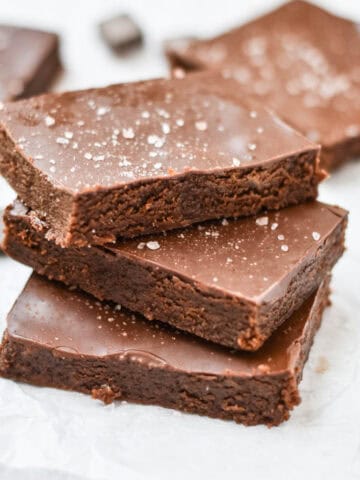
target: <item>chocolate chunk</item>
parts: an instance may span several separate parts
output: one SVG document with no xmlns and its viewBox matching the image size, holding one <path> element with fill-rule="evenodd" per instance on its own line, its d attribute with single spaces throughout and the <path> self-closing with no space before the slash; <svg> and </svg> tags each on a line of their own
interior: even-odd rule
<svg viewBox="0 0 360 480">
<path fill-rule="evenodd" d="M 2 25 L 0 25 L 0 101 L 7 101 L 30 96 L 41 93 L 47 90 L 55 76 L 60 71 L 59 46 L 59 40 L 58 36 L 52 33 L 24 28 Z"/>
<path fill-rule="evenodd" d="M 20 204 L 8 209 L 5 218 L 7 229 L 4 249 L 11 257 L 32 267 L 39 273 L 85 290 L 100 299 L 112 300 L 144 315 L 150 320 L 157 319 L 216 343 L 238 349 L 257 350 L 277 327 L 297 309 L 320 284 L 342 253 L 347 213 L 342 209 L 314 202 L 258 217 L 232 221 L 225 220 L 171 232 L 166 235 L 149 236 L 102 247 L 62 248 L 47 239 L 47 225 Z"/>
<path fill-rule="evenodd" d="M 212 39 L 190 43 L 189 47 L 168 51 L 171 64 L 189 71 L 201 69 L 220 70 L 236 79 L 243 94 L 255 98 L 274 109 L 284 120 L 314 141 L 322 145 L 322 166 L 332 169 L 348 159 L 360 156 L 360 32 L 358 24 L 335 16 L 315 6 L 303 1 L 287 2 L 278 9 L 247 24 Z"/>
<path fill-rule="evenodd" d="M 103 38 L 108 45 L 111 48 L 118 53 L 122 53 L 129 50 L 131 48 L 141 45 L 143 39 L 143 35 L 139 27 L 129 15 L 119 15 L 118 16 L 111 18 L 100 24 L 100 31 Z"/>
<path fill-rule="evenodd" d="M 145 404 L 153 404 L 208 416 L 231 420 L 248 425 L 260 424 L 277 425 L 289 417 L 289 411 L 300 402 L 298 384 L 316 331 L 320 324 L 323 310 L 328 303 L 328 279 L 271 338 L 260 351 L 253 354 L 234 352 L 156 324 L 151 324 L 117 306 L 98 302 L 84 294 L 33 275 L 8 316 L 7 328 L 0 351 L 0 374 L 5 377 L 34 384 L 84 392 L 108 403 L 116 399 L 127 400 Z"/>
<path fill-rule="evenodd" d="M 115 241 L 117 237 L 129 237 L 172 229 L 212 218 L 247 216 L 266 209 L 276 209 L 314 199 L 317 194 L 317 185 L 321 175 L 318 169 L 318 147 L 294 131 L 266 110 L 248 104 L 237 91 L 237 83 L 233 80 L 226 80 L 217 75 L 199 74 L 180 80 L 155 80 L 62 94 L 50 94 L 6 106 L 0 114 L 0 171 L 18 193 L 22 200 L 45 217 L 50 227 L 49 236 L 62 246 L 100 244 Z"/>
</svg>

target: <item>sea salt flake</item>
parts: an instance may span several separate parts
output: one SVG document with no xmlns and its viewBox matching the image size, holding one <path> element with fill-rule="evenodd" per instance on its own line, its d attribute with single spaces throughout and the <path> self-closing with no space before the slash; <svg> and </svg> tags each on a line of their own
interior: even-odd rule
<svg viewBox="0 0 360 480">
<path fill-rule="evenodd" d="M 255 143 L 249 143 L 248 145 L 248 149 L 251 151 L 255 151 L 257 147 Z"/>
<path fill-rule="evenodd" d="M 257 218 L 255 222 L 258 226 L 267 226 L 269 222 L 269 218 L 267 216 L 264 216 Z"/>
<path fill-rule="evenodd" d="M 147 138 L 147 140 L 148 144 L 152 145 L 155 144 L 156 141 L 159 137 L 156 135 L 149 135 Z"/>
<path fill-rule="evenodd" d="M 142 118 L 146 119 L 150 117 L 150 113 L 147 111 L 143 111 L 141 114 Z"/>
<path fill-rule="evenodd" d="M 46 116 L 44 122 L 45 120 L 45 125 L 49 127 L 54 125 L 55 123 L 55 119 L 51 116 Z"/>
<path fill-rule="evenodd" d="M 254 111 L 250 111 L 249 116 L 254 119 L 255 118 L 257 117 L 257 112 L 253 110 Z"/>
<path fill-rule="evenodd" d="M 133 128 L 129 127 L 131 128 L 123 128 L 122 131 L 122 136 L 126 139 L 133 139 L 135 137 L 135 133 L 133 129 Z"/>
<path fill-rule="evenodd" d="M 170 118 L 170 115 L 166 110 L 162 109 L 157 109 L 157 111 L 158 115 L 164 118 Z"/>
<path fill-rule="evenodd" d="M 202 131 L 206 131 L 208 127 L 207 122 L 203 121 L 197 121 L 196 123 L 195 121 L 195 126 L 197 130 Z"/>
<path fill-rule="evenodd" d="M 111 110 L 107 107 L 99 107 L 96 112 L 98 116 L 102 116 L 109 112 Z"/>
<path fill-rule="evenodd" d="M 280 240 L 281 241 L 285 239 L 285 236 L 283 234 L 279 234 L 277 237 L 279 241 Z"/>
<path fill-rule="evenodd" d="M 73 132 L 67 131 L 64 133 L 64 136 L 68 139 L 72 139 L 73 137 Z"/>
<path fill-rule="evenodd" d="M 233 156 L 232 162 L 233 166 L 237 167 L 240 166 L 241 163 L 239 159 L 234 157 Z"/>
<path fill-rule="evenodd" d="M 274 222 L 273 224 L 272 222 L 271 229 L 272 231 L 273 229 L 273 231 L 277 229 L 278 227 L 278 223 Z"/>
<path fill-rule="evenodd" d="M 281 250 L 285 252 L 287 252 L 289 249 L 288 245 L 287 245 L 283 244 L 285 245 L 281 245 Z"/>
<path fill-rule="evenodd" d="M 160 248 L 160 244 L 156 241 L 150 241 L 146 243 L 147 248 L 151 250 L 156 250 Z"/>
<path fill-rule="evenodd" d="M 118 164 L 120 167 L 126 166 L 130 166 L 131 164 L 131 162 L 127 160 L 126 156 L 122 156 L 121 155 L 120 160 Z"/>
<path fill-rule="evenodd" d="M 66 138 L 62 137 L 57 137 L 56 142 L 56 143 L 61 144 L 68 144 L 69 142 L 70 141 Z"/>
<path fill-rule="evenodd" d="M 228 220 L 224 218 L 221 223 L 222 223 L 223 226 L 228 226 L 229 224 Z"/>
<path fill-rule="evenodd" d="M 146 243 L 145 242 L 141 242 L 137 245 L 137 249 L 141 250 L 145 248 L 144 247 L 146 246 Z"/>
<path fill-rule="evenodd" d="M 93 159 L 92 158 L 92 154 L 90 152 L 86 152 L 84 155 L 85 158 L 89 160 Z"/>
<path fill-rule="evenodd" d="M 180 127 L 184 126 L 185 123 L 183 119 L 177 119 L 176 121 L 176 125 Z"/>
<path fill-rule="evenodd" d="M 257 126 L 256 132 L 260 134 L 262 134 L 264 132 L 264 128 L 260 126 L 258 128 Z"/>
<path fill-rule="evenodd" d="M 158 162 L 154 164 L 154 168 L 156 169 L 160 169 L 162 165 L 162 163 Z"/>
<path fill-rule="evenodd" d="M 321 237 L 320 233 L 319 233 L 315 231 L 313 232 L 312 233 L 312 238 L 316 241 L 318 241 Z"/>
<path fill-rule="evenodd" d="M 147 137 L 147 141 L 150 145 L 154 145 L 157 148 L 161 148 L 164 144 L 165 143 L 165 139 L 160 137 L 157 135 L 150 135 Z"/>
<path fill-rule="evenodd" d="M 55 173 L 56 171 L 56 167 L 55 166 L 51 166 L 49 170 L 50 170 L 51 173 Z"/>
<path fill-rule="evenodd" d="M 169 134 L 171 130 L 169 124 L 167 123 L 163 123 L 162 126 L 162 130 L 164 134 Z"/>
</svg>

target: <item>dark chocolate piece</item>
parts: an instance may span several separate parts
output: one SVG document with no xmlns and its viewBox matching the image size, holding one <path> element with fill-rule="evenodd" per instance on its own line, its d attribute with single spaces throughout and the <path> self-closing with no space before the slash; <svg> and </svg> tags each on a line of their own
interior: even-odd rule
<svg viewBox="0 0 360 480">
<path fill-rule="evenodd" d="M 103 38 L 110 48 L 111 48 L 118 53 L 123 53 L 133 47 L 141 45 L 143 38 L 142 30 L 139 27 L 129 15 L 123 14 L 111 18 L 105 21 L 100 24 L 100 31 Z"/>
<path fill-rule="evenodd" d="M 177 66 L 189 71 L 201 69 L 220 70 L 238 80 L 239 88 L 245 95 L 254 97 L 275 110 L 283 119 L 310 139 L 322 145 L 321 157 L 322 165 L 330 170 L 345 161 L 360 155 L 360 33 L 359 24 L 335 16 L 316 6 L 303 1 L 287 2 L 278 9 L 245 25 L 210 40 L 201 41 L 167 51 L 172 67 Z"/>
<path fill-rule="evenodd" d="M 271 338 L 262 349 L 254 354 L 233 352 L 154 323 L 150 324 L 139 317 L 110 305 L 100 303 L 82 293 L 69 290 L 65 287 L 33 275 L 9 315 L 7 328 L 0 351 L 0 375 L 41 386 L 48 386 L 87 393 L 108 403 L 116 399 L 128 400 L 145 404 L 153 404 L 222 419 L 231 419 L 247 425 L 264 424 L 277 425 L 289 417 L 289 411 L 300 402 L 298 384 L 316 331 L 320 324 L 323 310 L 328 303 L 328 287 L 327 280 Z"/>
<path fill-rule="evenodd" d="M 257 350 L 276 328 L 315 291 L 342 253 L 347 215 L 344 210 L 315 202 L 271 213 L 261 217 L 230 221 L 225 220 L 159 235 L 127 241 L 101 247 L 63 248 L 46 239 L 47 232 L 46 225 L 19 203 L 12 209 L 8 209 L 5 219 L 7 230 L 4 248 L 9 256 L 32 267 L 39 273 L 85 290 L 100 299 L 111 300 L 143 314 L 146 318 L 160 320 L 213 342 L 238 349 Z"/>
<path fill-rule="evenodd" d="M 46 91 L 57 74 L 60 70 L 61 66 L 59 56 L 59 37 L 55 34 L 42 31 L 12 26 L 0 25 L 0 101 L 8 101 L 31 96 Z"/>
<path fill-rule="evenodd" d="M 264 109 L 252 110 L 237 94 L 234 81 L 201 74 L 181 80 L 156 80 L 63 94 L 50 94 L 6 106 L 0 116 L 0 170 L 25 203 L 45 218 L 50 227 L 49 236 L 62 246 L 100 244 L 115 241 L 118 236 L 129 237 L 162 231 L 213 218 L 251 215 L 265 209 L 277 209 L 315 198 L 320 175 L 317 166 L 318 148 Z"/>
</svg>

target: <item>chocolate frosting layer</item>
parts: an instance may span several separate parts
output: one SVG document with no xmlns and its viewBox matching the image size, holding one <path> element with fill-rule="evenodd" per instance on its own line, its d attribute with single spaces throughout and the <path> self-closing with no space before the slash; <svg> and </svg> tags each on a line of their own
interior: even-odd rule
<svg viewBox="0 0 360 480">
<path fill-rule="evenodd" d="M 0 114 L 0 122 L 23 156 L 50 179 L 52 183 L 73 193 L 78 193 L 95 189 L 127 184 L 149 178 L 159 178 L 183 174 L 190 170 L 194 172 L 223 171 L 272 162 L 280 157 L 308 151 L 315 152 L 319 148 L 294 131 L 272 114 L 261 108 L 246 104 L 235 80 L 227 80 L 216 74 L 198 74 L 182 80 L 156 80 L 60 94 L 49 94 L 6 106 Z"/>
<path fill-rule="evenodd" d="M 146 262 L 150 262 L 156 267 L 167 270 L 179 277 L 184 277 L 204 287 L 219 289 L 227 293 L 249 299 L 256 303 L 273 300 L 283 295 L 291 280 L 299 270 L 311 261 L 337 227 L 342 223 L 347 214 L 345 210 L 318 202 L 313 202 L 291 207 L 257 217 L 238 220 L 225 220 L 192 227 L 179 231 L 168 232 L 163 235 L 150 235 L 145 238 L 120 242 L 113 248 L 110 244 L 105 248 L 116 254 L 126 254 Z"/>
<path fill-rule="evenodd" d="M 303 1 L 293 1 L 268 14 L 242 26 L 212 39 L 193 42 L 179 49 L 174 49 L 169 53 L 174 60 L 190 69 L 206 68 L 220 70 L 237 80 L 243 94 L 251 96 L 272 108 L 283 118 L 313 141 L 329 146 L 360 136 L 360 29 L 359 24 L 335 16 L 315 6 Z"/>
<path fill-rule="evenodd" d="M 27 84 L 32 81 L 37 74 L 41 76 L 43 72 L 38 72 L 38 70 L 50 54 L 54 51 L 54 56 L 58 54 L 55 52 L 58 40 L 56 35 L 51 33 L 23 28 L 4 25 L 0 25 L 0 100 L 7 101 L 22 97 L 26 92 Z"/>
<path fill-rule="evenodd" d="M 63 356 L 116 357 L 139 361 L 148 366 L 162 366 L 189 372 L 196 372 L 205 374 L 246 376 L 266 373 L 270 375 L 293 369 L 298 361 L 309 318 L 316 304 L 317 294 L 312 295 L 298 311 L 284 324 L 280 327 L 258 352 L 249 354 L 234 352 L 165 327 L 144 321 L 140 317 L 123 310 L 116 306 L 99 302 L 83 293 L 76 291 L 71 291 L 66 287 L 33 274 L 8 317 L 8 331 L 10 336 L 40 345 L 53 350 L 55 354 Z"/>
<path fill-rule="evenodd" d="M 347 210 L 316 201 L 251 218 L 215 221 L 165 233 L 121 241 L 113 245 L 87 247 L 74 252 L 82 257 L 83 252 L 88 253 L 90 248 L 121 257 L 127 256 L 153 268 L 163 271 L 201 287 L 202 291 L 215 289 L 226 295 L 234 295 L 258 304 L 273 301 L 284 295 L 292 279 L 313 260 L 335 231 L 347 219 Z M 46 237 L 48 226 L 17 199 L 7 212 L 14 219 L 25 220 L 29 229 L 40 232 Z"/>
</svg>

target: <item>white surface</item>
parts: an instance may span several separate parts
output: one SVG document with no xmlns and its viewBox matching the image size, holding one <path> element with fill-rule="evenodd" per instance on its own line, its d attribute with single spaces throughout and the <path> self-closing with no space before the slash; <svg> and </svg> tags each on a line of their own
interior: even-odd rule
<svg viewBox="0 0 360 480">
<path fill-rule="evenodd" d="M 0 380 L 0 480 L 50 480 L 167 479 L 218 478 L 275 479 L 360 479 L 360 330 L 359 323 L 360 299 L 358 292 L 360 267 L 360 164 L 353 163 L 339 172 L 321 187 L 321 199 L 347 208 L 352 211 L 348 233 L 348 251 L 334 271 L 332 308 L 327 311 L 304 374 L 304 379 L 301 385 L 302 403 L 292 414 L 290 421 L 277 428 L 255 427 L 247 428 L 231 423 L 182 414 L 159 408 L 120 404 L 105 406 L 83 395 L 36 388 Z M 166 65 L 161 55 L 161 39 L 186 34 L 212 34 L 247 19 L 277 3 L 263 0 L 244 2 L 233 0 L 127 0 L 64 0 L 60 1 L 42 0 L 2 0 L 0 11 L 0 21 L 37 26 L 57 30 L 63 34 L 63 54 L 66 71 L 56 88 L 77 88 L 166 74 Z M 146 49 L 125 60 L 114 58 L 99 39 L 96 28 L 98 21 L 119 10 L 133 13 L 144 28 L 147 36 Z M 8 259 L 0 258 L 0 329 L 4 327 L 6 314 L 22 287 L 29 273 L 28 269 Z M 319 3 L 360 22 L 360 3 L 356 1 L 323 1 Z M 0 192 L 7 202 L 13 196 L 0 180 Z M 328 366 L 323 373 L 317 372 L 324 366 Z"/>
</svg>

